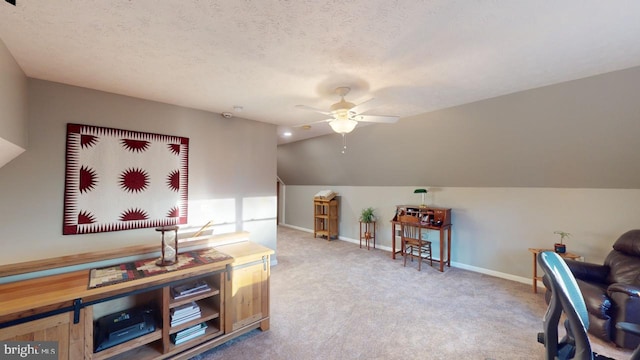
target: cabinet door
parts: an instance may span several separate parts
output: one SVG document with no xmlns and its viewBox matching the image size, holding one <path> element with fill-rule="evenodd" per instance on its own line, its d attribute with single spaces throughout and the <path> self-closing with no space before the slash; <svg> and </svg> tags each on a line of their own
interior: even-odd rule
<svg viewBox="0 0 640 360">
<path fill-rule="evenodd" d="M 269 269 L 269 264 L 268 257 L 262 260 L 234 267 L 232 271 L 228 301 L 226 313 L 228 317 L 225 325 L 225 329 L 227 333 L 240 329 L 243 327 L 261 320 L 269 316 L 269 296 L 268 291 Z M 261 324 L 262 331 L 268 329 L 268 322 Z"/>
<path fill-rule="evenodd" d="M 64 313 L 5 328 L 0 330 L 0 340 L 7 341 L 54 341 L 58 343 L 58 359 L 75 359 L 83 357 L 83 346 L 84 342 L 82 329 L 83 325 L 82 321 L 78 324 L 73 324 L 73 313 Z"/>
</svg>

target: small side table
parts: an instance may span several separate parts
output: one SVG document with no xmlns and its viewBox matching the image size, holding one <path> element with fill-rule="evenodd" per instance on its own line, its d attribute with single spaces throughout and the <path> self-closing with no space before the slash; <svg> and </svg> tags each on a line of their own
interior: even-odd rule
<svg viewBox="0 0 640 360">
<path fill-rule="evenodd" d="M 528 249 L 533 255 L 533 275 L 532 280 L 533 292 L 537 294 L 537 284 L 538 280 L 542 280 L 542 277 L 537 275 L 537 256 L 540 252 L 547 251 L 554 251 L 553 249 L 535 248 L 530 248 Z M 564 253 L 558 253 L 562 258 L 574 260 L 578 259 L 582 256 L 569 252 Z"/>
<path fill-rule="evenodd" d="M 368 251 L 370 249 L 370 242 L 373 241 L 373 247 L 375 250 L 375 235 L 376 221 L 366 223 L 364 222 L 360 222 L 360 248 L 362 248 L 362 242 L 364 239 Z"/>
</svg>

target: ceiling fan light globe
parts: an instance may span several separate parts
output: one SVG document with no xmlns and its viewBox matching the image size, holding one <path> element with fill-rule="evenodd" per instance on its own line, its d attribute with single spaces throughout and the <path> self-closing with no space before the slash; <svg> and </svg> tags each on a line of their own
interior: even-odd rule
<svg viewBox="0 0 640 360">
<path fill-rule="evenodd" d="M 333 130 L 337 133 L 341 134 L 345 134 L 349 133 L 354 130 L 357 124 L 357 121 L 348 119 L 335 119 L 331 121 L 330 120 L 329 124 Z"/>
<path fill-rule="evenodd" d="M 346 120 L 350 118 L 348 111 L 344 109 L 339 109 L 332 112 L 332 113 L 335 119 L 340 120 Z"/>
</svg>

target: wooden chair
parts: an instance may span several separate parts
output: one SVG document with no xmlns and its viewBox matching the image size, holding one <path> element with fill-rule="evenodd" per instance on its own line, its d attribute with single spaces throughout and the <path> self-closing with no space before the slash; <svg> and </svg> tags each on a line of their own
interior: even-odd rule
<svg viewBox="0 0 640 360">
<path fill-rule="evenodd" d="M 411 262 L 416 254 L 418 258 L 418 270 L 421 271 L 421 264 L 423 259 L 430 260 L 430 265 L 433 265 L 431 246 L 431 241 L 425 240 L 422 238 L 423 230 L 427 229 L 426 225 L 422 225 L 418 217 L 410 215 L 398 216 L 401 228 L 401 240 L 404 259 L 404 266 L 406 266 L 407 255 L 411 255 Z"/>
</svg>

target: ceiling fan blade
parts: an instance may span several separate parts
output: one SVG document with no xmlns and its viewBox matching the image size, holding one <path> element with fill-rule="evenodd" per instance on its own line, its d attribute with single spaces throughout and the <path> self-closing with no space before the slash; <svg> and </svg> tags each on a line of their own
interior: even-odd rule
<svg viewBox="0 0 640 360">
<path fill-rule="evenodd" d="M 350 113 L 351 112 L 355 114 L 361 114 L 371 109 L 377 105 L 377 103 L 375 100 L 375 98 L 371 98 L 357 105 L 350 109 Z"/>
<path fill-rule="evenodd" d="M 299 128 L 316 124 L 328 122 L 334 119 L 323 119 L 325 120 L 321 120 L 312 122 L 294 126 L 295 128 Z"/>
<path fill-rule="evenodd" d="M 317 112 L 326 115 L 331 115 L 331 113 L 326 111 L 314 108 L 309 106 L 303 105 L 296 105 L 296 108 Z"/>
<path fill-rule="evenodd" d="M 358 115 L 354 117 L 354 120 L 365 122 L 382 123 L 396 123 L 400 117 L 396 116 L 391 116 L 371 115 Z"/>
</svg>

